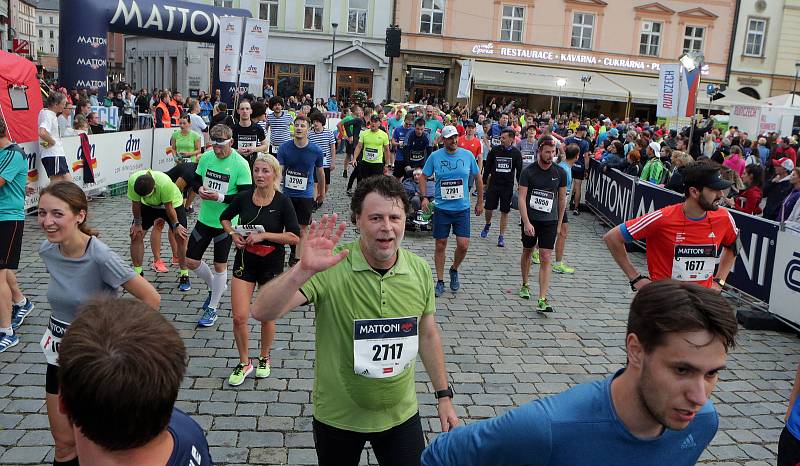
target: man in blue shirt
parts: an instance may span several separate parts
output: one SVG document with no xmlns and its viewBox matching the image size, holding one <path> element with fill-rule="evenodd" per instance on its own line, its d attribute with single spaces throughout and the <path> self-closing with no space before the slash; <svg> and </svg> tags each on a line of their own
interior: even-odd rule
<svg viewBox="0 0 800 466">
<path fill-rule="evenodd" d="M 407 113 L 403 119 L 403 125 L 395 127 L 391 133 L 391 140 L 392 150 L 395 154 L 393 175 L 400 180 L 405 176 L 405 168 L 408 164 L 406 156 L 405 145 L 406 137 L 409 132 L 414 132 L 414 128 L 412 127 L 413 115 Z"/>
<path fill-rule="evenodd" d="M 508 127 L 509 119 L 509 115 L 506 113 L 502 113 L 498 121 L 498 122 L 492 124 L 489 131 L 486 135 L 489 145 L 490 149 L 501 145 L 501 141 L 500 139 L 502 131 Z"/>
<path fill-rule="evenodd" d="M 310 122 L 307 117 L 300 115 L 294 119 L 294 138 L 284 143 L 279 147 L 277 158 L 283 173 L 283 191 L 291 200 L 295 210 L 300 228 L 300 242 L 296 247 L 292 245 L 289 260 L 290 267 L 298 262 L 311 220 L 314 201 L 319 205 L 323 205 L 326 189 L 324 167 L 323 169 L 324 155 L 321 149 L 315 144 L 309 144 L 308 133 Z M 318 197 L 314 200 L 314 189 L 315 179 L 319 182 Z M 296 254 L 296 248 L 301 251 Z"/>
<path fill-rule="evenodd" d="M 597 466 L 637 465 L 672 466 L 694 465 L 717 431 L 719 420 L 710 396 L 726 361 L 728 350 L 734 346 L 737 324 L 732 308 L 718 292 L 687 282 L 664 280 L 647 284 L 638 291 L 631 303 L 626 336 L 627 366 L 606 379 L 578 385 L 558 395 L 530 402 L 501 416 L 454 429 L 437 437 L 422 454 L 423 466 L 506 465 L 568 466 L 586 464 Z"/>
<path fill-rule="evenodd" d="M 436 111 L 432 105 L 428 105 L 426 108 L 425 125 L 425 130 L 433 147 L 437 146 L 441 141 L 439 131 L 442 131 L 444 126 L 440 118 L 437 118 Z"/>
<path fill-rule="evenodd" d="M 429 155 L 433 152 L 430 143 L 430 139 L 425 131 L 425 122 L 424 118 L 417 118 L 414 123 L 414 130 L 406 132 L 405 140 L 403 147 L 403 154 L 407 165 L 413 168 L 422 168 L 425 164 Z"/>
<path fill-rule="evenodd" d="M 435 174 L 435 189 L 434 198 L 436 210 L 433 219 L 433 237 L 436 241 L 435 250 L 435 264 L 437 279 L 435 294 L 439 298 L 444 292 L 444 283 L 443 279 L 445 252 L 451 226 L 457 243 L 453 261 L 449 271 L 450 277 L 450 289 L 454 292 L 460 288 L 458 268 L 464 259 L 468 250 L 470 233 L 470 200 L 467 194 L 469 175 L 475 175 L 478 192 L 483 192 L 483 183 L 476 160 L 472 153 L 458 146 L 458 132 L 454 126 L 447 126 L 442 129 L 441 136 L 445 147 L 434 152 L 428 158 L 423 168 L 423 174 L 420 181 L 420 190 L 423 210 L 430 211 L 426 190 L 427 179 Z M 482 202 L 477 202 L 475 208 L 476 217 L 483 213 Z"/>
</svg>

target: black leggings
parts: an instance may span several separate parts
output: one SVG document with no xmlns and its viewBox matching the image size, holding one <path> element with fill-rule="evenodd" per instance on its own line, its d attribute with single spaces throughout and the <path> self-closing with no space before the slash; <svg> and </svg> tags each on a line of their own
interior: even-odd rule
<svg viewBox="0 0 800 466">
<path fill-rule="evenodd" d="M 352 189 L 353 184 L 354 184 L 358 177 L 358 172 L 359 168 L 358 164 L 354 167 L 353 167 L 350 175 L 348 180 L 347 189 L 348 191 Z"/>
<path fill-rule="evenodd" d="M 797 466 L 800 462 L 800 442 L 785 426 L 779 438 L 778 449 L 777 466 Z"/>
<path fill-rule="evenodd" d="M 398 426 L 382 432 L 368 433 L 361 433 L 344 430 L 333 427 L 313 419 L 313 433 L 319 466 L 354 466 L 358 465 L 365 443 L 369 441 L 378 460 L 380 466 L 413 466 L 420 465 L 421 455 L 425 446 L 420 417 L 418 413 Z"/>
</svg>

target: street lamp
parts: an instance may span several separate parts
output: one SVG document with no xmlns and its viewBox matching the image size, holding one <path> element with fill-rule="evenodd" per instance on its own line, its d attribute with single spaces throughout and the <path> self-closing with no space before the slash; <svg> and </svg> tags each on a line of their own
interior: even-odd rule
<svg viewBox="0 0 800 466">
<path fill-rule="evenodd" d="M 331 24 L 333 31 L 332 51 L 331 56 L 330 80 L 328 98 L 333 95 L 334 77 L 334 60 L 336 37 L 336 30 L 338 26 L 338 23 L 334 22 Z"/>
<path fill-rule="evenodd" d="M 563 90 L 567 83 L 566 79 L 560 78 L 556 81 L 556 85 L 557 85 L 559 89 L 559 93 L 557 106 L 556 115 L 560 114 L 560 105 L 561 97 Z"/>
<path fill-rule="evenodd" d="M 796 88 L 798 77 L 798 72 L 800 72 L 800 62 L 796 62 L 795 64 L 796 70 L 794 80 L 792 95 L 791 106 L 795 105 L 794 104 L 794 99 Z"/>
<path fill-rule="evenodd" d="M 682 68 L 689 72 L 691 72 L 698 68 L 702 69 L 704 62 L 704 56 L 702 52 L 696 51 L 690 51 L 683 54 L 678 58 Z M 696 111 L 693 107 L 690 125 L 689 139 L 687 143 L 687 152 L 691 153 L 691 148 L 695 123 Z M 696 93 L 699 88 L 699 81 L 697 88 L 694 90 L 695 94 L 695 102 L 696 100 Z M 681 71 L 680 76 L 683 77 L 683 71 Z M 679 98 L 678 100 L 679 104 L 679 108 L 681 107 Z"/>
<path fill-rule="evenodd" d="M 581 102 L 580 119 L 583 120 L 584 104 L 585 89 L 587 82 L 588 84 L 591 80 L 591 75 L 582 75 L 581 78 L 580 78 L 583 84 L 583 89 L 581 98 Z"/>
</svg>

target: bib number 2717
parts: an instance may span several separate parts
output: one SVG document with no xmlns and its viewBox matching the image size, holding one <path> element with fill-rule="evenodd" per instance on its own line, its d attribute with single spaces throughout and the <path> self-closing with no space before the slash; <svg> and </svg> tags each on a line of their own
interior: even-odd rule
<svg viewBox="0 0 800 466">
<path fill-rule="evenodd" d="M 369 378 L 386 378 L 396 376 L 412 365 L 417 355 L 418 347 L 417 317 L 403 317 L 400 318 L 354 320 L 354 372 L 361 376 Z"/>
</svg>

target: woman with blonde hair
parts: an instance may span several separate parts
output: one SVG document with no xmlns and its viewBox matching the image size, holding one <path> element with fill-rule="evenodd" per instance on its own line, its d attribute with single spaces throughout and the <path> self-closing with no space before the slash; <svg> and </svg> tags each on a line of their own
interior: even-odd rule
<svg viewBox="0 0 800 466">
<path fill-rule="evenodd" d="M 680 151 L 673 151 L 671 155 L 671 162 L 672 170 L 669 179 L 664 188 L 683 194 L 684 193 L 683 172 L 685 168 L 695 163 L 693 158 L 687 153 Z"/>
<path fill-rule="evenodd" d="M 254 368 L 250 361 L 248 344 L 249 340 L 248 322 L 251 302 L 256 285 L 262 286 L 283 272 L 284 260 L 284 245 L 296 245 L 299 241 L 300 228 L 291 200 L 279 190 L 281 185 L 281 167 L 274 155 L 259 153 L 254 162 L 252 170 L 254 189 L 238 193 L 219 218 L 224 231 L 231 235 L 237 249 L 233 267 L 231 299 L 234 336 L 240 359 L 229 378 L 229 385 L 234 386 L 241 385 Z M 269 321 L 261 324 L 261 347 L 255 374 L 255 378 L 266 378 L 271 370 L 269 352 L 276 331 L 275 322 Z M 238 225 L 234 227 L 230 221 L 239 215 Z"/>
</svg>

